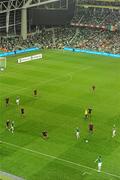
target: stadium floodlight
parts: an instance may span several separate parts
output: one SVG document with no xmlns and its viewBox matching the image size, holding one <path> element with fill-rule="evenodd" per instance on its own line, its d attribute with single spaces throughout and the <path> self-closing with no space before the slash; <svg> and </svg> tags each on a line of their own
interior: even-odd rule
<svg viewBox="0 0 120 180">
<path fill-rule="evenodd" d="M 6 57 L 0 57 L 0 70 L 3 71 L 6 67 Z"/>
</svg>

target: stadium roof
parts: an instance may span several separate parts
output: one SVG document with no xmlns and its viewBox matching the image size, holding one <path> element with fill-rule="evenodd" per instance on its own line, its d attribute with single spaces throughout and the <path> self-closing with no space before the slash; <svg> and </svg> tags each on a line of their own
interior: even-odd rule
<svg viewBox="0 0 120 180">
<path fill-rule="evenodd" d="M 59 1 L 61 0 L 2 0 L 4 1 L 0 1 L 0 13 L 9 12 L 7 11 L 12 11 L 25 8 L 29 8 L 38 6 L 47 4 L 52 3 Z"/>
</svg>

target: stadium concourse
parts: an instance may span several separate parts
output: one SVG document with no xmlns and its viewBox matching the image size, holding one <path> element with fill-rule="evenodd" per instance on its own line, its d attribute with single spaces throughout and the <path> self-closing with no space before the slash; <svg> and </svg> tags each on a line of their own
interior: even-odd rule
<svg viewBox="0 0 120 180">
<path fill-rule="evenodd" d="M 61 49 L 65 47 L 66 46 L 76 48 L 86 49 L 104 52 L 107 52 L 116 54 L 120 54 L 120 32 L 116 31 L 117 32 L 107 31 L 109 30 L 96 29 L 85 27 L 74 27 L 70 26 L 64 27 L 59 26 L 61 27 L 53 27 L 49 28 L 37 29 L 37 31 L 29 34 L 26 40 L 24 40 L 20 37 L 11 37 L 7 38 L 2 37 L 0 41 L 0 46 L 1 48 L 5 48 L 9 51 L 14 51 L 17 49 L 23 49 L 35 46 L 35 47 L 48 48 L 56 48 Z"/>
</svg>

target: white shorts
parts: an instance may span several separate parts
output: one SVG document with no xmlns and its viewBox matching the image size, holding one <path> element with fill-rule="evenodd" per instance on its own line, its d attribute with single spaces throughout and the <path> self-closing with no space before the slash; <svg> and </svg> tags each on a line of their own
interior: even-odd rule
<svg viewBox="0 0 120 180">
<path fill-rule="evenodd" d="M 113 130 L 113 136 L 117 135 L 116 134 L 116 130 Z"/>
<path fill-rule="evenodd" d="M 14 131 L 14 127 L 12 125 L 11 127 L 11 131 Z"/>
<path fill-rule="evenodd" d="M 102 164 L 102 162 L 99 162 L 98 165 L 99 168 L 101 168 Z"/>
<path fill-rule="evenodd" d="M 80 135 L 80 133 L 78 132 L 76 132 L 76 136 L 79 137 Z"/>
<path fill-rule="evenodd" d="M 19 105 L 19 100 L 16 100 L 16 104 Z"/>
</svg>

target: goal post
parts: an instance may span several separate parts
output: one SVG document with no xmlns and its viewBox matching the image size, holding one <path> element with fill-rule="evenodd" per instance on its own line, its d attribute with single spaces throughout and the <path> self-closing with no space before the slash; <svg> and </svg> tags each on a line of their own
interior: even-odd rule
<svg viewBox="0 0 120 180">
<path fill-rule="evenodd" d="M 6 67 L 6 57 L 0 57 L 0 70 L 4 70 Z"/>
</svg>

